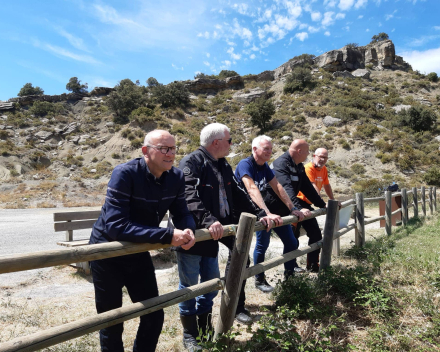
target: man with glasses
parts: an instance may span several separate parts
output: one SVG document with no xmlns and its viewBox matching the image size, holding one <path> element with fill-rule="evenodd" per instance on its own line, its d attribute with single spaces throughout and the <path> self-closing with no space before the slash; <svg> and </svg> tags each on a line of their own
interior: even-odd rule
<svg viewBox="0 0 440 352">
<path fill-rule="evenodd" d="M 223 225 L 237 224 L 242 211 L 249 212 L 259 216 L 264 224 L 270 224 L 264 211 L 260 209 L 253 203 L 248 195 L 235 178 L 231 167 L 225 159 L 229 152 L 232 141 L 229 128 L 222 124 L 214 123 L 206 126 L 201 130 L 200 139 L 201 147 L 183 158 L 179 165 L 185 176 L 186 186 L 185 190 L 188 207 L 196 222 L 196 227 L 208 229 L 213 240 L 198 242 L 188 251 L 177 248 L 177 258 L 179 274 L 179 290 L 199 283 L 203 282 L 220 277 L 218 262 L 219 241 L 226 245 L 232 253 L 235 237 L 231 236 L 223 238 Z M 214 291 L 178 304 L 183 328 L 183 346 L 190 351 L 198 351 L 202 349 L 196 341 L 200 330 L 202 339 L 212 328 L 211 321 L 213 300 L 218 292 Z M 253 322 L 244 306 L 245 299 L 244 290 L 245 282 L 243 282 L 235 318 L 246 325 Z"/>
<path fill-rule="evenodd" d="M 243 183 L 254 202 L 267 213 L 268 217 L 278 226 L 282 224 L 280 213 L 284 216 L 291 214 L 298 216 L 302 221 L 304 214 L 296 208 L 281 184 L 277 180 L 277 179 L 267 163 L 270 159 L 272 155 L 272 145 L 271 138 L 264 135 L 256 137 L 252 142 L 252 155 L 238 163 L 235 173 L 237 179 Z M 264 262 L 266 252 L 269 246 L 270 240 L 271 230 L 256 231 L 256 243 L 253 256 L 254 261 L 254 265 Z M 283 254 L 298 249 L 298 241 L 294 235 L 291 225 L 287 224 L 273 229 L 282 241 L 284 246 Z M 255 287 L 265 293 L 272 292 L 274 288 L 268 283 L 263 272 L 255 276 Z M 281 202 L 285 204 L 285 209 L 274 209 L 265 201 L 269 188 L 273 191 Z M 285 270 L 284 274 L 286 278 L 295 273 L 301 273 L 306 271 L 299 267 L 295 259 L 284 264 Z"/>
<path fill-rule="evenodd" d="M 279 182 L 283 186 L 296 208 L 300 209 L 306 217 L 310 215 L 313 208 L 307 203 L 298 198 L 298 194 L 300 191 L 309 199 L 311 203 L 320 208 L 325 208 L 326 204 L 320 196 L 308 178 L 304 168 L 303 162 L 307 159 L 309 152 L 309 145 L 305 140 L 297 139 L 292 142 L 288 151 L 275 160 L 271 166 Z M 300 222 L 303 227 L 307 232 L 309 238 L 308 245 L 312 244 L 322 239 L 321 231 L 315 217 Z M 319 249 L 307 254 L 307 270 L 314 272 L 319 272 L 319 255 L 320 251 Z M 273 203 L 272 207 L 280 207 L 285 206 L 279 200 L 273 190 L 269 190 L 268 202 Z"/>
<path fill-rule="evenodd" d="M 311 162 L 307 163 L 304 167 L 308 178 L 311 182 L 311 183 L 319 195 L 323 186 L 327 195 L 330 200 L 334 200 L 333 192 L 328 177 L 328 172 L 326 166 L 325 166 L 328 160 L 328 151 L 324 148 L 318 148 L 313 155 L 313 158 Z M 311 206 L 312 202 L 310 202 L 304 194 L 300 191 L 296 197 L 300 200 L 300 204 L 306 209 L 313 210 Z M 301 222 L 296 224 L 295 234 L 297 238 L 299 237 L 302 224 Z M 318 270 L 315 263 L 314 265 L 312 261 L 311 263 L 307 265 L 309 270 L 314 271 Z M 310 232 L 312 234 L 316 232 L 316 229 L 312 228 Z M 306 230 L 309 237 L 310 239 L 309 231 Z"/>
<path fill-rule="evenodd" d="M 90 244 L 104 243 L 115 241 L 125 241 L 139 243 L 153 243 L 170 244 L 188 251 L 194 244 L 195 223 L 192 216 L 188 210 L 185 199 L 185 185 L 183 173 L 172 166 L 177 149 L 174 137 L 166 131 L 154 130 L 146 135 L 142 150 L 143 156 L 117 166 L 114 170 L 108 185 L 106 198 L 100 215 L 92 230 Z M 90 262 L 95 292 L 95 301 L 98 314 L 122 307 L 122 290 L 125 286 L 133 303 L 146 300 L 158 296 L 158 291 L 154 268 L 149 252 L 140 253 L 92 261 Z M 135 352 L 155 351 L 164 320 L 163 309 L 140 317 L 140 322 L 133 348 Z M 124 352 L 122 339 L 123 323 L 100 329 L 100 342 L 102 351 Z M 168 209 L 173 217 L 175 229 L 158 227 Z"/>
</svg>

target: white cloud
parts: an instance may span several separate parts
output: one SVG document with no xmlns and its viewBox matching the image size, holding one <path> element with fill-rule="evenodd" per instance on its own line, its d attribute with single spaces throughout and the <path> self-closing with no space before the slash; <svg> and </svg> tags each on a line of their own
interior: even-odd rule
<svg viewBox="0 0 440 352">
<path fill-rule="evenodd" d="M 311 16 L 312 21 L 320 21 L 322 17 L 321 13 L 319 12 L 313 12 L 312 11 Z"/>
<path fill-rule="evenodd" d="M 325 26 L 326 26 L 330 25 L 334 23 L 334 19 L 333 18 L 334 12 L 330 12 L 332 11 L 324 13 L 324 17 L 322 21 L 322 25 Z"/>
<path fill-rule="evenodd" d="M 251 59 L 255 59 L 256 57 L 256 55 L 254 54 L 252 54 L 248 57 Z"/>
<path fill-rule="evenodd" d="M 358 19 L 362 19 L 364 16 L 363 15 L 359 15 L 358 18 Z"/>
<path fill-rule="evenodd" d="M 64 58 L 68 58 L 76 61 L 83 62 L 91 64 L 100 64 L 102 63 L 91 56 L 85 55 L 76 54 L 66 49 L 47 43 L 41 42 L 37 40 L 33 40 L 33 46 L 48 51 L 56 56 Z"/>
<path fill-rule="evenodd" d="M 203 64 L 209 67 L 210 67 L 210 63 L 206 61 L 204 61 Z"/>
<path fill-rule="evenodd" d="M 209 59 L 210 56 L 210 53 L 206 53 L 206 55 Z"/>
<path fill-rule="evenodd" d="M 173 63 L 171 64 L 174 69 L 178 70 L 182 70 L 183 72 L 184 68 L 182 67 L 180 67 L 180 68 L 174 64 Z"/>
<path fill-rule="evenodd" d="M 348 10 L 353 6 L 354 0 L 340 0 L 339 5 L 338 5 L 341 10 L 344 11 Z"/>
<path fill-rule="evenodd" d="M 238 35 L 241 39 L 246 40 L 251 40 L 253 36 L 251 31 L 247 28 L 241 26 L 236 18 L 235 17 L 233 21 L 234 25 L 232 31 L 234 35 Z"/>
<path fill-rule="evenodd" d="M 365 6 L 367 4 L 368 0 L 357 0 L 356 4 L 354 5 L 355 9 L 358 9 Z"/>
<path fill-rule="evenodd" d="M 288 12 L 292 17 L 297 18 L 301 15 L 302 11 L 302 9 L 298 2 L 286 1 L 285 0 L 284 4 L 287 8 Z"/>
<path fill-rule="evenodd" d="M 297 28 L 300 30 L 304 29 L 308 27 L 308 24 L 304 23 L 303 23 Z"/>
<path fill-rule="evenodd" d="M 232 64 L 231 61 L 227 60 L 226 60 L 222 61 L 223 66 L 222 64 L 221 68 L 223 69 L 227 69 L 230 68 L 231 64 Z"/>
<path fill-rule="evenodd" d="M 439 38 L 440 36 L 440 35 L 431 35 L 429 36 L 422 36 L 419 38 L 413 39 L 409 44 L 408 42 L 408 46 L 415 47 L 422 46 L 430 42 Z"/>
<path fill-rule="evenodd" d="M 433 28 L 436 30 L 440 30 L 440 26 L 434 26 Z"/>
<path fill-rule="evenodd" d="M 335 7 L 336 5 L 336 0 L 324 0 L 324 5 L 328 7 Z"/>
<path fill-rule="evenodd" d="M 371 30 L 367 28 L 366 31 L 367 32 L 369 32 Z"/>
<path fill-rule="evenodd" d="M 62 36 L 67 39 L 72 46 L 79 50 L 85 51 L 90 53 L 90 52 L 84 43 L 82 39 L 73 35 L 65 30 L 61 27 L 57 26 L 54 26 L 54 27 L 58 34 Z"/>
<path fill-rule="evenodd" d="M 299 32 L 301 33 L 297 33 L 296 32 L 295 37 L 301 41 L 303 41 L 308 38 L 308 33 L 306 32 Z"/>
<path fill-rule="evenodd" d="M 210 37 L 210 33 L 207 31 L 203 32 L 205 33 L 198 33 L 197 37 L 202 37 L 206 39 L 209 39 Z"/>
<path fill-rule="evenodd" d="M 256 22 L 267 22 L 272 16 L 272 9 L 266 9 L 262 15 L 258 18 Z"/>
<path fill-rule="evenodd" d="M 313 27 L 314 26 L 309 26 L 308 29 L 309 33 L 315 33 L 319 31 L 319 28 Z"/>
<path fill-rule="evenodd" d="M 229 40 L 226 40 L 226 43 L 230 46 L 236 46 L 236 43 Z"/>
<path fill-rule="evenodd" d="M 283 28 L 289 31 L 293 29 L 297 26 L 298 22 L 298 21 L 292 18 L 284 17 L 286 16 L 275 15 L 275 21 L 277 25 L 281 28 Z"/>
<path fill-rule="evenodd" d="M 348 26 L 346 26 L 342 28 L 345 29 L 343 30 L 350 31 L 350 27 Z"/>
<path fill-rule="evenodd" d="M 399 53 L 398 55 L 403 57 L 408 63 L 410 63 L 413 69 L 428 73 L 433 72 L 440 74 L 440 60 L 437 58 L 440 57 L 440 47 L 435 49 L 431 49 L 424 51 L 410 51 Z"/>
<path fill-rule="evenodd" d="M 227 51 L 228 54 L 230 54 L 232 59 L 235 60 L 240 60 L 241 56 L 242 55 L 234 53 L 234 47 L 230 47 Z"/>
<path fill-rule="evenodd" d="M 248 5 L 245 3 L 242 3 L 238 4 L 233 4 L 233 6 L 232 7 L 238 12 L 243 15 L 251 15 L 248 11 Z"/>
<path fill-rule="evenodd" d="M 279 40 L 283 38 L 287 34 L 285 30 L 281 28 L 277 25 L 274 23 L 269 24 L 271 25 L 265 24 L 263 28 L 259 28 L 258 33 L 259 38 L 262 39 L 266 37 L 267 35 L 271 34 Z M 270 39 L 266 40 L 269 41 L 269 40 Z"/>
<path fill-rule="evenodd" d="M 389 14 L 385 15 L 386 22 L 387 20 L 388 22 L 388 20 L 393 18 L 395 13 L 398 11 L 396 10 L 394 10 L 392 14 Z"/>
<path fill-rule="evenodd" d="M 326 36 L 330 36 L 332 34 L 328 31 L 327 31 L 323 34 Z"/>
<path fill-rule="evenodd" d="M 340 19 L 344 19 L 345 18 L 345 14 L 343 13 L 338 13 L 336 16 L 336 20 Z"/>
<path fill-rule="evenodd" d="M 253 44 L 252 48 L 250 49 L 253 51 L 259 51 L 259 48 L 257 47 Z"/>
</svg>

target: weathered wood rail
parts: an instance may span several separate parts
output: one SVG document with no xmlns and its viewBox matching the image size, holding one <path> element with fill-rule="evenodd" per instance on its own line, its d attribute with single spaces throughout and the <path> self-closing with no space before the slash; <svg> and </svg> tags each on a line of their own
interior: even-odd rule
<svg viewBox="0 0 440 352">
<path fill-rule="evenodd" d="M 322 248 L 320 270 L 330 266 L 333 242 L 355 228 L 355 245 L 361 247 L 365 244 L 365 225 L 386 219 L 385 233 L 391 235 L 392 224 L 391 220 L 392 214 L 402 212 L 402 225 L 406 226 L 408 219 L 408 209 L 414 207 L 414 216 L 418 217 L 418 203 L 422 204 L 422 214 L 426 217 L 426 190 L 428 194 L 430 214 L 437 210 L 436 203 L 436 187 L 429 187 L 427 191 L 423 185 L 420 190 L 413 188 L 410 192 L 403 188 L 401 192 L 392 193 L 386 190 L 384 197 L 364 198 L 362 193 L 357 193 L 355 198 L 342 203 L 342 208 L 355 204 L 355 223 L 339 229 L 338 219 L 339 213 L 338 202 L 330 200 L 326 209 L 315 210 L 305 220 L 327 214 L 323 240 L 306 247 L 296 250 L 247 268 L 246 264 L 253 232 L 264 229 L 260 223 L 255 224 L 255 216 L 243 212 L 238 225 L 224 226 L 225 236 L 237 235 L 236 243 L 232 255 L 230 272 L 235 274 L 224 278 L 215 279 L 181 290 L 174 291 L 151 299 L 129 305 L 104 313 L 65 324 L 25 336 L 15 338 L 0 344 L 0 352 L 35 351 L 141 316 L 195 297 L 201 294 L 223 289 L 224 293 L 221 302 L 220 313 L 215 336 L 226 332 L 231 329 L 238 299 L 239 289 L 243 280 L 316 250 Z M 73 263 L 113 257 L 170 247 L 167 245 L 137 244 L 126 242 L 113 242 L 109 243 L 91 245 L 25 254 L 12 255 L 0 257 L 0 274 Z M 385 215 L 365 220 L 364 213 L 364 203 L 385 201 Z M 403 198 L 401 208 L 391 212 L 391 198 L 399 195 Z M 208 230 L 197 230 L 195 234 L 197 242 L 211 239 Z M 298 218 L 294 216 L 283 217 L 283 225 L 298 222 Z M 412 193 L 412 203 L 408 205 L 408 197 Z M 418 201 L 419 191 L 422 199 Z"/>
</svg>

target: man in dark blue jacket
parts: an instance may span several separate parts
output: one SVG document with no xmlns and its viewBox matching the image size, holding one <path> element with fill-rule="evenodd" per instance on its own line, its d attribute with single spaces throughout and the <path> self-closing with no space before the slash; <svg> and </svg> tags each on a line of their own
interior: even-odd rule
<svg viewBox="0 0 440 352">
<path fill-rule="evenodd" d="M 186 205 L 184 176 L 181 171 L 172 167 L 177 149 L 174 138 L 166 131 L 156 130 L 147 134 L 142 149 L 143 157 L 117 166 L 114 170 L 108 185 L 106 199 L 99 217 L 93 228 L 89 244 L 103 243 L 114 241 L 126 241 L 140 243 L 155 243 L 170 244 L 187 250 L 194 245 L 195 223 Z M 91 261 L 91 268 L 95 290 L 95 300 L 98 313 L 109 311 L 122 306 L 122 288 L 125 286 L 133 303 L 158 296 L 158 291 L 154 268 L 149 252 Z M 134 352 L 155 351 L 164 320 L 163 309 L 140 317 L 139 326 L 133 348 Z M 121 323 L 100 330 L 101 351 L 124 352 L 122 339 L 123 324 Z M 172 214 L 175 228 L 159 228 L 160 222 L 168 210 Z"/>
<path fill-rule="evenodd" d="M 244 211 L 252 213 L 260 217 L 262 222 L 270 225 L 265 212 L 257 207 L 235 177 L 231 167 L 226 160 L 232 141 L 228 127 L 218 123 L 213 123 L 202 129 L 200 137 L 201 147 L 183 158 L 179 165 L 185 176 L 186 186 L 185 190 L 188 207 L 195 220 L 197 228 L 205 228 L 209 230 L 213 240 L 198 242 L 188 251 L 177 250 L 177 254 L 179 273 L 179 289 L 197 284 L 200 276 L 200 282 L 204 282 L 220 276 L 217 257 L 219 248 L 218 244 L 219 240 L 232 251 L 235 237 L 223 237 L 223 225 L 238 224 L 240 213 Z M 203 334 L 210 329 L 211 313 L 213 302 L 217 291 L 180 303 L 179 306 L 183 328 L 183 344 L 190 351 L 198 351 L 202 349 L 197 345 L 198 327 L 202 329 Z M 244 307 L 245 297 L 243 284 L 236 312 L 236 319 L 245 324 L 252 323 L 252 318 Z"/>
</svg>

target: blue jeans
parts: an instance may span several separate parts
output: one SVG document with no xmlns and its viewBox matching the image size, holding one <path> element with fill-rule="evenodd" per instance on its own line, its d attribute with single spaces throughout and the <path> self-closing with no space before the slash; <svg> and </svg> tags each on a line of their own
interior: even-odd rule
<svg viewBox="0 0 440 352">
<path fill-rule="evenodd" d="M 149 253 L 147 252 L 93 261 L 90 262 L 95 292 L 95 300 L 97 312 L 101 313 L 116 309 L 121 307 L 123 297 L 122 288 L 125 286 L 133 303 L 149 299 L 158 296 L 158 289 L 153 264 Z M 144 315 L 140 317 L 140 322 L 133 348 L 133 352 L 154 352 L 161 332 L 164 319 L 164 314 L 163 310 L 159 310 L 152 313 Z M 122 337 L 123 329 L 123 323 L 111 326 L 100 329 L 100 343 L 102 352 L 124 352 Z"/>
<path fill-rule="evenodd" d="M 282 241 L 284 246 L 283 254 L 290 252 L 297 249 L 299 244 L 296 238 L 290 225 L 284 225 L 273 229 L 277 234 Z M 264 230 L 262 231 L 257 231 L 256 236 L 257 238 L 253 256 L 254 261 L 254 265 L 259 263 L 264 262 L 266 249 L 269 247 L 270 239 L 270 233 L 272 230 L 268 232 Z M 298 266 L 295 258 L 292 260 L 285 263 L 284 264 L 286 274 L 288 272 L 293 273 L 294 268 Z M 264 273 L 260 273 L 255 276 L 256 280 L 260 280 L 264 279 Z"/>
<path fill-rule="evenodd" d="M 199 278 L 201 283 L 220 277 L 218 262 L 218 258 L 216 256 L 215 258 L 204 256 L 193 255 L 180 252 L 176 252 L 177 258 L 179 277 L 179 289 L 184 288 L 198 284 Z M 213 305 L 213 300 L 219 291 L 214 291 L 183 302 L 179 303 L 179 308 L 180 314 L 185 316 L 194 315 L 201 315 L 210 311 Z"/>
</svg>

